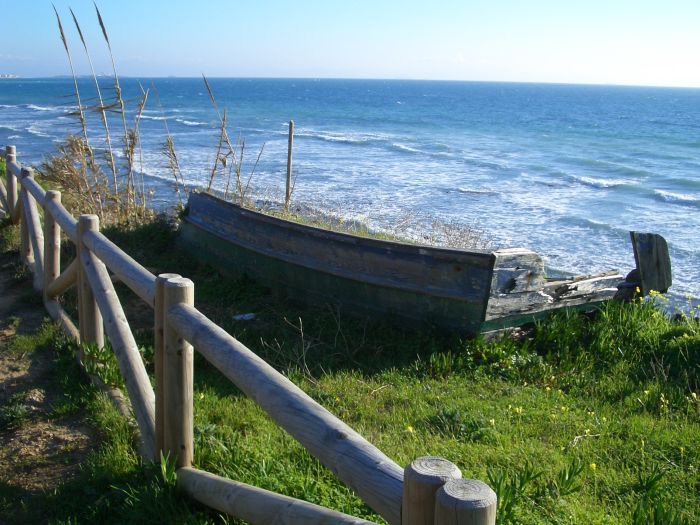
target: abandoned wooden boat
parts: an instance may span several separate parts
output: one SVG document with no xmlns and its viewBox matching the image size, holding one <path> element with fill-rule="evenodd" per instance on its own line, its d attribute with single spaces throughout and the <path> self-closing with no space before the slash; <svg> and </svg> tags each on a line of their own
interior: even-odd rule
<svg viewBox="0 0 700 525">
<path fill-rule="evenodd" d="M 289 221 L 244 208 L 205 193 L 191 193 L 179 239 L 195 254 L 224 272 L 237 274 L 245 273 L 296 298 L 314 302 L 338 304 L 349 312 L 365 315 L 387 315 L 414 322 L 423 322 L 456 331 L 474 333 L 524 324 L 554 309 L 563 308 L 585 308 L 621 295 L 653 289 L 664 292 L 671 285 L 670 264 L 666 243 L 660 235 L 632 233 L 637 268 L 626 277 L 615 271 L 594 275 L 562 279 L 547 279 L 542 258 L 533 251 L 519 248 L 488 251 L 452 249 L 369 238 L 326 230 Z"/>
</svg>

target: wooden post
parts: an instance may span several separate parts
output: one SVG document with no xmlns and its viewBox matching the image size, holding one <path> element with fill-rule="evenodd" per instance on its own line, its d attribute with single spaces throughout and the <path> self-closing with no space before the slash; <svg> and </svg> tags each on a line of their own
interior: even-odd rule
<svg viewBox="0 0 700 525">
<path fill-rule="evenodd" d="M 495 525 L 496 519 L 497 498 L 495 492 L 486 484 L 477 480 L 458 479 L 449 481 L 436 492 L 435 518 L 434 525 Z"/>
<path fill-rule="evenodd" d="M 6 166 L 7 188 L 7 197 L 9 210 L 8 211 L 10 216 L 14 217 L 14 210 L 17 204 L 18 197 L 17 188 L 17 180 L 9 167 L 9 163 L 16 162 L 16 147 L 12 145 L 8 145 L 6 148 Z"/>
<path fill-rule="evenodd" d="M 287 164 L 286 184 L 285 203 L 285 211 L 289 211 L 291 201 L 292 191 L 292 159 L 293 143 L 294 121 L 290 119 L 289 124 L 288 149 Z"/>
<path fill-rule="evenodd" d="M 158 456 L 163 449 L 164 443 L 164 390 L 163 386 L 164 382 L 163 367 L 164 337 L 164 311 L 163 306 L 165 282 L 169 279 L 181 278 L 180 274 L 164 273 L 159 275 L 156 279 L 154 299 L 154 352 L 155 374 L 155 449 Z"/>
<path fill-rule="evenodd" d="M 31 241 L 29 237 L 29 230 L 26 218 L 26 213 L 24 210 L 24 206 L 26 190 L 22 187 L 19 188 L 19 197 L 14 209 L 20 211 L 18 219 L 20 230 L 20 257 L 23 263 L 30 267 L 33 264 L 34 258 Z"/>
<path fill-rule="evenodd" d="M 401 525 L 434 525 L 435 495 L 438 489 L 444 485 L 449 480 L 461 478 L 461 472 L 457 466 L 445 459 L 432 456 L 418 457 L 404 469 L 404 476 Z"/>
<path fill-rule="evenodd" d="M 44 210 L 44 273 L 44 300 L 48 299 L 48 292 L 49 286 L 60 274 L 60 255 L 61 233 L 60 227 L 53 217 L 49 210 L 49 202 L 61 203 L 61 193 L 57 191 L 51 190 L 46 192 Z"/>
<path fill-rule="evenodd" d="M 97 215 L 92 215 L 84 214 L 80 216 L 78 224 L 77 246 L 77 256 L 80 262 L 78 277 L 79 301 L 79 325 L 81 340 L 82 344 L 89 343 L 94 343 L 99 348 L 104 347 L 104 341 L 103 320 L 84 270 L 83 249 L 83 236 L 90 231 L 99 231 L 99 219 Z"/>
<path fill-rule="evenodd" d="M 173 278 L 166 281 L 164 285 L 163 296 L 164 326 L 163 381 L 164 411 L 163 436 L 163 451 L 173 459 L 176 459 L 177 468 L 191 466 L 193 454 L 193 348 L 185 339 L 178 334 L 169 318 L 169 311 L 172 306 L 182 304 L 192 306 L 194 302 L 194 284 L 191 280 L 183 278 Z"/>
<path fill-rule="evenodd" d="M 33 285 L 36 290 L 43 293 L 43 289 L 44 279 L 43 275 L 44 259 L 44 237 L 40 218 L 37 207 L 37 201 L 34 195 L 28 188 L 30 183 L 36 185 L 33 180 L 34 174 L 33 169 L 29 168 L 21 168 L 21 197 L 23 212 L 24 235 L 23 240 L 26 239 L 27 245 L 25 249 L 28 265 L 33 269 Z"/>
</svg>

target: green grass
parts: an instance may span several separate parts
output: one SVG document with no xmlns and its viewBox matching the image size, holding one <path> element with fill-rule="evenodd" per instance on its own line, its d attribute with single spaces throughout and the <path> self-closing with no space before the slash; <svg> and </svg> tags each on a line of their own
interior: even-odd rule
<svg viewBox="0 0 700 525">
<path fill-rule="evenodd" d="M 605 305 L 592 315 L 559 313 L 538 324 L 523 341 L 468 340 L 434 331 L 413 332 L 378 321 L 356 320 L 331 306 L 307 307 L 293 303 L 246 277 L 225 278 L 175 247 L 173 230 L 163 221 L 133 229 L 109 230 L 105 233 L 150 270 L 176 272 L 195 280 L 195 303 L 199 308 L 401 465 L 421 455 L 440 455 L 456 463 L 466 477 L 488 481 L 500 495 L 500 523 L 693 523 L 700 520 L 700 449 L 697 438 L 700 431 L 700 327 L 691 314 L 671 319 L 651 302 Z M 195 359 L 195 467 L 380 522 L 379 518 L 249 400 L 198 355 Z M 132 446 L 132 431 L 101 397 L 84 384 L 76 369 L 62 368 L 69 399 L 57 413 L 84 407 L 105 440 L 92 454 L 79 477 L 31 507 L 54 523 L 108 522 L 213 523 L 228 520 L 174 494 L 172 475 L 160 465 L 141 465 Z M 149 319 L 135 331 L 151 370 L 152 336 Z M 233 321 L 234 314 L 255 312 L 255 321 Z M 0 494 L 13 489 L 0 487 Z"/>
</svg>

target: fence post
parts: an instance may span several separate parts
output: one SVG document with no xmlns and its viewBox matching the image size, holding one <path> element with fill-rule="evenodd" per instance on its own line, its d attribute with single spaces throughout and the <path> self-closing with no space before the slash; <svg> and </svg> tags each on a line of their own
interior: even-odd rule
<svg viewBox="0 0 700 525">
<path fill-rule="evenodd" d="M 293 143 L 294 121 L 290 119 L 289 124 L 288 149 L 287 164 L 286 182 L 285 203 L 285 211 L 289 211 L 292 193 L 292 157 Z"/>
<path fill-rule="evenodd" d="M 449 480 L 461 478 L 461 472 L 457 466 L 443 458 L 431 456 L 424 456 L 416 459 L 404 469 L 404 477 L 401 521 L 401 525 L 434 525 L 435 495 L 438 489 L 444 485 Z"/>
<path fill-rule="evenodd" d="M 104 347 L 104 336 L 102 315 L 99 310 L 91 288 L 84 270 L 84 260 L 82 252 L 85 248 L 83 242 L 83 237 L 87 232 L 94 231 L 99 231 L 99 218 L 95 215 L 84 214 L 79 217 L 76 248 L 79 262 L 78 274 L 79 306 L 79 325 L 81 340 L 81 344 L 88 344 L 93 343 L 99 348 Z"/>
<path fill-rule="evenodd" d="M 26 252 L 28 261 L 33 262 L 33 285 L 35 289 L 43 294 L 44 274 L 44 236 L 40 218 L 37 207 L 37 202 L 33 194 L 25 189 L 24 181 L 28 179 L 33 181 L 34 177 L 34 172 L 32 168 L 21 168 L 22 204 L 22 213 L 24 221 L 24 233 L 27 243 Z"/>
<path fill-rule="evenodd" d="M 25 200 L 24 196 L 27 192 L 25 188 L 20 184 L 18 201 L 15 206 L 15 210 L 19 209 L 19 215 L 18 219 L 20 228 L 20 240 L 21 260 L 28 266 L 34 263 L 34 256 L 26 218 L 27 215 L 23 204 Z"/>
<path fill-rule="evenodd" d="M 164 310 L 163 306 L 165 282 L 169 279 L 174 278 L 180 278 L 180 274 L 164 273 L 157 276 L 155 285 L 154 304 L 154 353 L 155 375 L 155 449 L 157 457 L 163 450 L 164 444 L 163 440 L 164 436 L 164 381 L 163 364 L 164 342 Z"/>
<path fill-rule="evenodd" d="M 16 162 L 16 147 L 13 145 L 9 145 L 5 147 L 6 153 L 6 165 L 7 187 L 8 213 L 10 217 L 14 217 L 14 211 L 17 204 L 18 197 L 17 188 L 17 179 L 8 167 L 11 162 Z"/>
<path fill-rule="evenodd" d="M 457 479 L 449 481 L 437 491 L 435 499 L 435 525 L 456 525 L 460 524 L 481 525 L 495 525 L 496 521 L 497 498 L 495 492 L 486 484 L 477 480 Z"/>
<path fill-rule="evenodd" d="M 50 190 L 45 193 L 44 216 L 44 284 L 43 288 L 44 292 L 44 300 L 48 300 L 47 292 L 49 284 L 55 280 L 60 274 L 60 257 L 61 235 L 61 228 L 55 220 L 49 209 L 50 202 L 61 203 L 61 195 L 60 191 Z"/>
<path fill-rule="evenodd" d="M 164 453 L 169 454 L 170 458 L 175 459 L 177 468 L 191 466 L 193 454 L 193 347 L 179 335 L 168 317 L 168 312 L 172 306 L 182 303 L 192 306 L 194 302 L 194 282 L 185 278 L 172 278 L 164 282 L 163 297 L 164 336 L 163 369 L 163 379 L 164 414 L 163 433 Z"/>
</svg>

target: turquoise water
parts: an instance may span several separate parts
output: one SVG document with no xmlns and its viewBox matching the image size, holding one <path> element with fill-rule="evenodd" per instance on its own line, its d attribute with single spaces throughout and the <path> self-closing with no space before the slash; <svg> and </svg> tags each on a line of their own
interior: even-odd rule
<svg viewBox="0 0 700 525">
<path fill-rule="evenodd" d="M 296 123 L 294 166 L 297 177 L 295 200 L 321 203 L 329 209 L 388 230 L 400 222 L 411 236 L 426 237 L 435 220 L 477 227 L 488 233 L 493 246 L 532 248 L 544 256 L 549 268 L 582 274 L 614 268 L 626 271 L 635 266 L 627 230 L 661 232 L 669 242 L 673 262 L 675 298 L 700 290 L 700 89 L 459 82 L 355 80 L 211 79 L 219 107 L 227 108 L 234 132 L 246 140 L 247 174 L 264 143 L 264 148 L 251 185 L 260 197 L 281 198 L 286 164 L 287 122 L 292 118 Z M 160 152 L 165 135 L 163 119 L 167 118 L 188 184 L 201 185 L 209 178 L 218 139 L 216 115 L 201 79 L 156 79 L 162 110 L 151 93 L 141 128 L 144 143 L 143 168 L 148 185 L 155 190 L 154 203 L 162 208 L 176 202 L 166 161 Z M 0 81 L 0 144 L 16 143 L 21 160 L 37 163 L 69 133 L 79 131 L 72 109 L 72 82 L 67 79 L 10 79 Z M 136 98 L 139 86 L 134 79 L 122 79 L 127 100 Z M 99 146 L 99 122 L 95 116 L 90 123 L 95 144 Z M 84 80 L 81 88 L 85 98 L 94 97 L 90 81 Z M 120 123 L 116 114 L 109 120 L 116 136 Z"/>
</svg>

